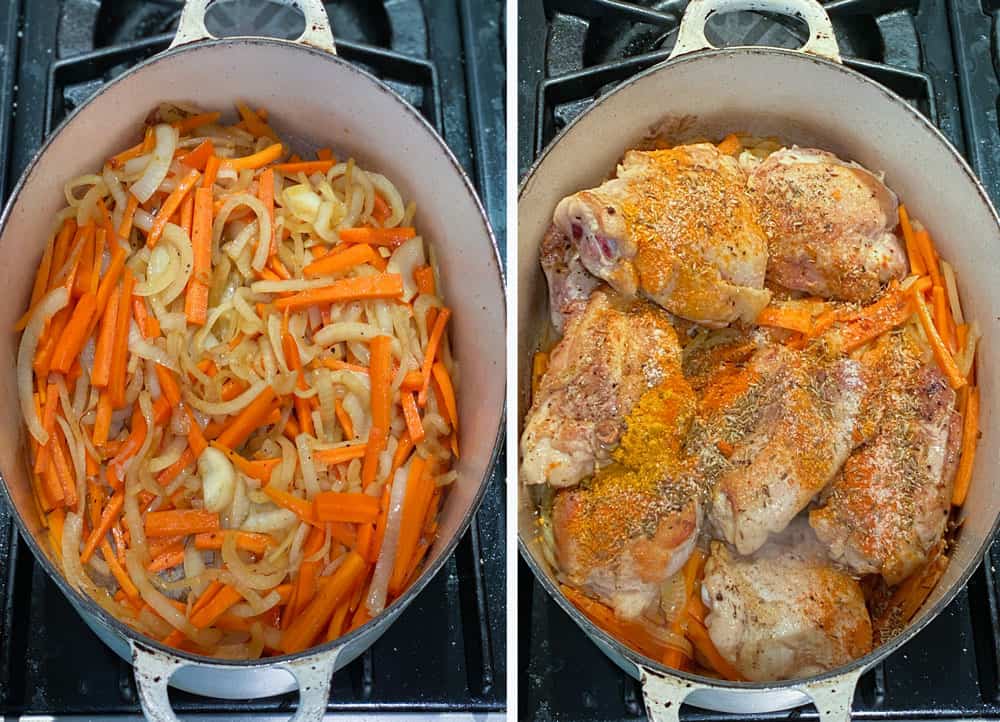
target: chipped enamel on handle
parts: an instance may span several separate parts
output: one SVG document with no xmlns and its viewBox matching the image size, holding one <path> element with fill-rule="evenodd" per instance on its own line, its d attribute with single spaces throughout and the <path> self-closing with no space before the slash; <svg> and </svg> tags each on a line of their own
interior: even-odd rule
<svg viewBox="0 0 1000 722">
<path fill-rule="evenodd" d="M 830 19 L 823 7 L 815 0 L 691 0 L 682 17 L 676 43 L 670 55 L 670 59 L 696 51 L 715 48 L 705 36 L 706 23 L 712 14 L 739 11 L 752 11 L 786 15 L 799 18 L 806 23 L 810 35 L 799 51 L 812 54 L 840 64 L 841 57 Z"/>
<path fill-rule="evenodd" d="M 322 0 L 291 0 L 293 4 L 301 11 L 305 19 L 305 31 L 295 42 L 311 46 L 336 55 L 335 43 L 328 17 Z M 170 47 L 174 48 L 185 44 L 216 38 L 207 30 L 205 19 L 208 8 L 213 0 L 187 0 L 182 10 L 177 31 Z"/>
<path fill-rule="evenodd" d="M 132 662 L 135 680 L 143 713 L 149 722 L 180 722 L 170 704 L 168 687 L 171 676 L 177 671 L 190 663 L 173 655 L 147 647 L 137 642 L 132 642 Z M 325 715 L 332 678 L 340 652 L 340 648 L 279 665 L 294 677 L 299 687 L 299 701 L 296 713 L 290 722 L 320 722 Z"/>
<path fill-rule="evenodd" d="M 647 716 L 650 722 L 679 722 L 681 707 L 687 698 L 696 691 L 703 690 L 709 694 L 722 691 L 716 686 L 687 681 L 678 677 L 669 676 L 644 667 L 640 667 L 640 679 Z M 788 688 L 782 688 L 782 692 L 791 690 L 800 692 L 811 700 L 816 707 L 820 722 L 851 722 L 851 707 L 857 683 L 864 669 L 856 669 L 833 678 Z M 746 694 L 767 695 L 767 688 L 759 690 L 746 690 Z"/>
</svg>

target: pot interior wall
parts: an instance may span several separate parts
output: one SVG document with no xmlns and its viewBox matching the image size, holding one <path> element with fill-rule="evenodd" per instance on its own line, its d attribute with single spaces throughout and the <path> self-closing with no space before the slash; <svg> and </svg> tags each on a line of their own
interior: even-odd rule
<svg viewBox="0 0 1000 722">
<path fill-rule="evenodd" d="M 340 158 L 355 157 L 360 164 L 393 180 L 405 198 L 417 201 L 417 225 L 436 248 L 445 300 L 454 311 L 450 332 L 459 369 L 459 414 L 462 419 L 461 458 L 456 467 L 460 474 L 442 512 L 439 537 L 428 556 L 428 567 L 435 562 L 469 516 L 488 469 L 502 415 L 505 385 L 504 294 L 490 233 L 475 196 L 455 164 L 417 113 L 358 70 L 325 54 L 276 41 L 235 40 L 192 47 L 160 58 L 106 88 L 65 126 L 33 166 L 0 235 L 0 252 L 7 261 L 0 268 L 0 280 L 11 301 L 0 309 L 0 327 L 11 329 L 27 304 L 37 264 L 51 232 L 54 214 L 65 205 L 62 185 L 76 175 L 98 171 L 107 157 L 140 140 L 144 118 L 162 101 L 191 101 L 208 110 L 218 109 L 233 117 L 234 101 L 241 100 L 270 109 L 272 125 L 300 152 L 329 144 Z M 0 334 L 0 361 L 8 371 L 0 377 L 0 465 L 15 506 L 36 539 L 40 528 L 23 462 L 26 439 L 18 406 L 15 373 L 17 334 Z"/>
<path fill-rule="evenodd" d="M 523 424 L 530 381 L 531 355 L 548 330 L 546 282 L 539 266 L 538 245 L 560 199 L 580 189 L 594 186 L 612 174 L 622 154 L 656 129 L 678 143 L 696 139 L 720 139 L 731 131 L 778 137 L 789 143 L 824 148 L 885 174 L 885 180 L 915 216 L 927 226 L 943 256 L 956 268 L 965 316 L 979 321 L 984 335 L 978 354 L 978 381 L 981 388 L 981 437 L 963 526 L 949 568 L 913 623 L 918 624 L 966 571 L 980 562 L 979 553 L 996 520 L 1000 487 L 996 472 L 998 453 L 998 337 L 1000 318 L 995 272 L 1000 266 L 1000 232 L 995 214 L 969 170 L 936 131 L 888 91 L 839 66 L 795 53 L 751 48 L 689 56 L 630 81 L 583 115 L 550 147 L 524 185 L 518 205 L 518 339 L 519 419 Z M 519 532 L 531 555 L 544 568 L 548 568 L 539 552 L 531 505 L 523 492 L 519 497 Z"/>
</svg>

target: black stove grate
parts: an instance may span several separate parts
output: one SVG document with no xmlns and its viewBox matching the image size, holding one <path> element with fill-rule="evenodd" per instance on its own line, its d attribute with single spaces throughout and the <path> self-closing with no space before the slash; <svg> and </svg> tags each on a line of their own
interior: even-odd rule
<svg viewBox="0 0 1000 722">
<path fill-rule="evenodd" d="M 373 648 L 334 677 L 329 712 L 388 713 L 422 716 L 446 713 L 501 714 L 506 705 L 503 457 L 494 469 L 481 511 L 446 566 Z M 504 110 L 492 100 L 503 95 L 503 40 L 500 24 L 502 1 L 440 3 L 433 0 L 343 0 L 327 4 L 341 57 L 365 67 L 404 95 L 442 134 L 478 187 L 504 248 Z M 39 1 L 0 0 L 0 181 L 7 193 L 51 129 L 105 82 L 169 45 L 182 3 L 176 0 L 83 0 Z M 138 714 L 139 707 L 130 667 L 107 649 L 83 624 L 20 539 L 5 507 L 0 506 L 0 715 L 80 715 L 88 718 Z M 217 34 L 247 34 L 257 27 L 276 37 L 293 37 L 303 28 L 301 16 L 274 0 L 229 0 L 210 9 L 209 28 Z M 241 702 L 214 700 L 171 691 L 175 711 L 187 715 L 283 715 L 294 707 L 296 695 Z M 463 54 L 477 64 L 456 62 Z"/>
<path fill-rule="evenodd" d="M 890 87 L 931 119 L 960 151 L 966 154 L 995 201 L 1000 201 L 1000 49 L 997 38 L 1000 0 L 835 0 L 823 3 L 830 14 L 846 65 Z M 629 77 L 668 58 L 685 0 L 626 2 L 618 0 L 521 0 L 519 7 L 519 111 L 518 164 L 521 176 L 560 130 L 598 97 Z M 861 678 L 854 702 L 854 718 L 887 720 L 1000 719 L 1000 543 L 996 543 L 984 562 L 952 604 L 909 644 Z M 519 647 L 522 658 L 519 682 L 519 711 L 521 719 L 590 721 L 638 719 L 644 716 L 640 686 L 610 662 L 545 592 L 522 561 L 519 565 Z M 798 24 L 752 13 L 731 13 L 710 24 L 706 34 L 714 44 L 770 44 L 797 48 L 807 35 Z M 751 717 L 759 720 L 817 719 L 810 708 Z M 684 707 L 682 719 L 731 721 L 737 717 Z"/>
</svg>

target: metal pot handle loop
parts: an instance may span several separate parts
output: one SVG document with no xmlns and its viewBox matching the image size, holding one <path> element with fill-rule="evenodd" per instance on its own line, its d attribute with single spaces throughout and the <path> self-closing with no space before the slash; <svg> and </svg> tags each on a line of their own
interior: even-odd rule
<svg viewBox="0 0 1000 722">
<path fill-rule="evenodd" d="M 650 722 L 680 722 L 680 709 L 686 698 L 699 687 L 691 683 L 678 678 L 667 677 L 640 665 L 640 679 L 646 712 Z"/>
<path fill-rule="evenodd" d="M 675 45 L 669 59 L 695 51 L 714 48 L 705 35 L 705 25 L 713 13 L 738 11 L 742 10 L 782 14 L 799 18 L 805 22 L 809 31 L 809 37 L 800 50 L 838 63 L 842 60 L 829 16 L 817 0 L 691 0 L 682 18 Z"/>
<path fill-rule="evenodd" d="M 852 718 L 851 708 L 856 687 L 864 669 L 857 669 L 835 677 L 804 685 L 799 689 L 812 700 L 816 708 L 820 722 L 851 722 Z"/>
<path fill-rule="evenodd" d="M 336 55 L 335 43 L 328 17 L 322 0 L 290 0 L 303 13 L 305 20 L 305 31 L 295 42 L 311 46 Z M 187 0 L 182 10 L 175 36 L 171 44 L 171 48 L 189 43 L 216 38 L 206 28 L 205 19 L 208 8 L 213 0 Z"/>
<path fill-rule="evenodd" d="M 178 670 L 188 664 L 185 660 L 162 651 L 151 649 L 137 642 L 132 642 L 132 664 L 141 707 L 145 718 L 151 722 L 180 722 L 170 704 L 168 687 L 171 676 Z M 299 701 L 297 711 L 290 722 L 321 722 L 326 711 L 331 683 L 341 648 L 336 649 L 286 663 L 280 666 L 294 677 L 299 687 Z"/>
</svg>

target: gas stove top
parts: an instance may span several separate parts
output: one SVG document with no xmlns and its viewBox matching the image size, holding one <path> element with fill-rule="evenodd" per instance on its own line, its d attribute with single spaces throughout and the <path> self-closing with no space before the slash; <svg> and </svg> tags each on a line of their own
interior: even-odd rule
<svg viewBox="0 0 1000 722">
<path fill-rule="evenodd" d="M 972 164 L 995 201 L 1000 203 L 1000 146 L 997 23 L 1000 1 L 986 0 L 981 4 L 962 0 L 834 0 L 826 3 L 846 65 L 890 87 L 932 120 Z M 668 58 L 685 0 L 628 3 L 617 0 L 521 0 L 519 7 L 519 108 L 518 165 L 522 177 L 536 157 L 561 129 L 599 96 L 626 79 Z M 966 588 L 944 612 L 907 646 L 863 676 L 854 700 L 854 718 L 887 720 L 1000 719 L 1000 595 L 1000 543 L 996 543 Z M 535 581 L 524 562 L 519 566 L 519 713 L 524 720 L 625 720 L 645 717 L 639 685 L 608 660 Z M 787 19 L 740 11 L 710 20 L 706 34 L 716 46 L 755 44 L 797 47 L 808 37 L 804 26 Z M 815 709 L 809 708 L 738 719 L 816 719 Z M 732 720 L 738 717 L 684 707 L 682 720 Z"/>
<path fill-rule="evenodd" d="M 501 718 L 506 705 L 503 457 L 496 466 L 481 510 L 451 560 L 379 642 L 334 678 L 328 712 L 351 712 L 369 719 L 478 718 Z M 505 240 L 504 173 L 504 111 L 493 106 L 494 98 L 503 97 L 504 51 L 501 1 L 439 3 L 434 0 L 343 0 L 326 4 L 342 57 L 370 69 L 422 112 L 441 133 L 477 185 L 503 249 Z M 105 82 L 168 46 L 183 3 L 175 0 L 0 0 L 0 187 L 6 195 L 49 131 Z M 5 508 L 0 505 L 0 720 L 22 717 L 114 720 L 140 714 L 131 670 L 87 629 L 20 540 Z M 303 20 L 296 10 L 274 0 L 219 0 L 209 10 L 208 29 L 216 35 L 261 34 L 292 39 L 302 32 Z M 231 702 L 172 692 L 173 708 L 187 719 L 289 719 L 295 696 Z"/>
</svg>

